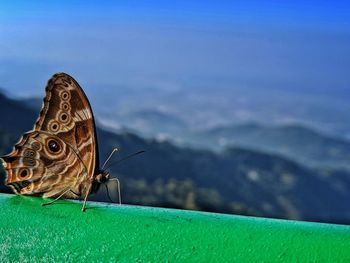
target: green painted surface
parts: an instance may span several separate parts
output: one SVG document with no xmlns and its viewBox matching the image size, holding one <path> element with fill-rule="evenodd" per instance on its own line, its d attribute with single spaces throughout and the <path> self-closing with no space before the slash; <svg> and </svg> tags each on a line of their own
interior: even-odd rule
<svg viewBox="0 0 350 263">
<path fill-rule="evenodd" d="M 86 213 L 81 212 L 81 202 L 61 201 L 54 205 L 43 207 L 39 205 L 45 201 L 41 198 L 6 195 L 0 195 L 0 262 L 12 261 L 31 262 L 58 262 L 192 262 L 350 262 L 350 226 L 333 225 L 237 216 L 145 207 L 111 205 L 96 203 L 89 203 Z"/>
</svg>

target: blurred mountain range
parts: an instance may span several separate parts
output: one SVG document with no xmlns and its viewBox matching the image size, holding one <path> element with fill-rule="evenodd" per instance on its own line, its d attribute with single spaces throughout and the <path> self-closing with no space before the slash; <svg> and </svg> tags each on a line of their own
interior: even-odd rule
<svg viewBox="0 0 350 263">
<path fill-rule="evenodd" d="M 105 129 L 108 117 L 100 121 L 97 130 L 100 149 L 100 159 L 104 159 L 112 148 L 117 146 L 122 154 L 119 158 L 140 150 L 146 150 L 146 153 L 111 168 L 111 172 L 121 180 L 123 201 L 127 203 L 169 207 L 272 217 L 339 223 L 350 223 L 350 174 L 346 159 L 349 154 L 349 142 L 345 139 L 334 138 L 301 126 L 283 126 L 269 127 L 258 124 L 223 126 L 217 128 L 199 129 L 184 133 L 187 121 L 175 114 L 170 118 L 165 114 L 158 114 L 157 109 L 128 113 L 135 116 L 129 119 L 130 128 L 121 129 L 117 132 Z M 31 129 L 39 112 L 39 100 L 15 100 L 0 94 L 0 110 L 2 114 L 0 125 L 0 154 L 8 153 L 23 132 Z M 165 124 L 172 132 L 177 129 L 175 137 L 181 138 L 182 133 L 184 140 L 175 142 L 180 146 L 168 141 L 166 137 L 152 139 L 152 132 L 145 132 L 146 138 L 131 132 L 137 124 L 136 119 L 143 121 L 143 126 L 152 126 L 152 123 Z M 93 199 L 99 201 L 108 201 L 104 188 Z M 110 191 L 115 194 L 115 186 L 110 184 Z M 10 190 L 1 184 L 1 192 Z M 2 170 L 1 175 L 3 182 L 4 174 Z"/>
<path fill-rule="evenodd" d="M 235 125 L 218 127 L 204 131 L 191 134 L 188 139 L 191 145 L 216 150 L 221 150 L 233 146 L 273 153 L 281 155 L 307 166 L 318 168 L 345 169 L 350 170 L 350 141 L 326 135 L 301 125 L 267 126 L 254 123 L 249 124 Z"/>
</svg>

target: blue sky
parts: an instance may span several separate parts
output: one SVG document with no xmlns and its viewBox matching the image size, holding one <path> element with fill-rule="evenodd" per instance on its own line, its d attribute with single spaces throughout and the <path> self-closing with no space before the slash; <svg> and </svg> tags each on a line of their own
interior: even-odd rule
<svg viewBox="0 0 350 263">
<path fill-rule="evenodd" d="M 43 93 L 35 84 L 43 82 L 56 71 L 65 71 L 88 83 L 96 84 L 149 85 L 179 85 L 200 83 L 206 81 L 224 81 L 231 85 L 244 85 L 252 88 L 261 87 L 266 88 L 318 90 L 343 90 L 349 88 L 350 47 L 350 4 L 344 1 L 227 1 L 44 1 L 0 1 L 0 85 L 15 94 L 26 95 Z"/>
<path fill-rule="evenodd" d="M 280 26 L 312 27 L 321 29 L 342 30 L 349 32 L 350 20 L 350 5 L 348 1 L 224 1 L 165 1 L 157 0 L 136 1 L 132 0 L 116 1 L 72 1 L 62 0 L 40 1 L 36 0 L 30 1 L 1 1 L 0 21 L 7 22 L 29 21 L 44 22 L 67 22 L 76 23 L 78 19 L 85 22 L 90 21 L 94 22 L 105 21 L 113 22 L 122 21 L 126 22 L 181 23 L 205 22 L 210 23 L 221 23 L 266 24 Z"/>
</svg>

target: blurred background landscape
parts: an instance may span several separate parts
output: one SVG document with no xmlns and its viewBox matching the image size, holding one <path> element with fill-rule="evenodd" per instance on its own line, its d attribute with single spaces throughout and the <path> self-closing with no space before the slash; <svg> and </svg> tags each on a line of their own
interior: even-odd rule
<svg viewBox="0 0 350 263">
<path fill-rule="evenodd" d="M 240 1 L 131 1 L 15 1 L 0 2 L 0 154 L 8 153 L 24 131 L 31 129 L 39 113 L 47 80 L 56 72 L 65 72 L 73 76 L 81 85 L 89 98 L 96 117 L 101 160 L 105 159 L 112 148 L 116 146 L 120 148 L 119 159 L 139 150 L 146 150 L 146 153 L 112 167 L 110 172 L 122 182 L 122 196 L 125 203 L 270 217 L 350 224 L 350 73 L 350 5 L 344 1 L 331 2 L 325 1 Z M 92 200 L 109 201 L 103 188 Z M 5 193 L 11 191 L 1 183 L 0 190 Z M 116 197 L 115 185 L 110 184 L 110 188 Z M 5 179 L 1 170 L 1 182 Z"/>
</svg>

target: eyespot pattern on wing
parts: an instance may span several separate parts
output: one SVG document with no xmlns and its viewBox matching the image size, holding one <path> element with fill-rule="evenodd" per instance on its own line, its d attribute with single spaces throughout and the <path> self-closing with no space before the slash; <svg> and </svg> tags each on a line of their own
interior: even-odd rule
<svg viewBox="0 0 350 263">
<path fill-rule="evenodd" d="M 79 159 L 76 152 L 68 146 L 58 137 L 44 132 L 35 131 L 30 133 L 25 134 L 15 146 L 13 151 L 9 155 L 2 157 L 5 170 L 7 174 L 7 184 L 12 187 L 15 193 L 20 194 L 41 194 L 47 197 L 54 196 L 68 186 L 79 192 L 82 184 L 85 179 L 84 174 L 86 174 L 86 168 Z"/>
</svg>

